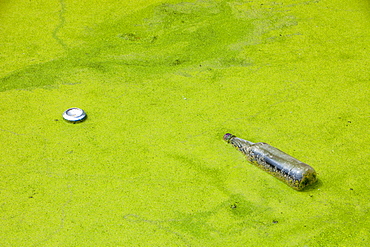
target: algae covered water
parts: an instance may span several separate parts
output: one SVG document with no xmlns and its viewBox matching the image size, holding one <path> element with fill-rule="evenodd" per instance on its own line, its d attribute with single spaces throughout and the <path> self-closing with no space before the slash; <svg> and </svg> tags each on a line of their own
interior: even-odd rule
<svg viewBox="0 0 370 247">
<path fill-rule="evenodd" d="M 363 131 L 369 128 L 368 73 L 369 28 L 368 17 L 369 5 L 367 1 L 277 1 L 273 2 L 208 0 L 190 1 L 125 1 L 95 2 L 62 0 L 44 3 L 14 1 L 0 3 L 1 36 L 0 45 L 0 144 L 3 153 L 0 157 L 1 245 L 60 246 L 138 246 L 313 246 L 348 245 L 365 246 L 369 239 L 367 216 L 368 212 L 368 138 Z M 223 134 L 229 132 L 248 137 L 252 141 L 263 140 L 312 165 L 318 173 L 319 182 L 302 192 L 294 191 L 276 179 L 259 172 L 258 167 L 246 166 L 244 158 L 221 141 Z M 72 107 L 82 108 L 89 115 L 85 122 L 70 125 L 62 119 L 62 112 Z"/>
</svg>

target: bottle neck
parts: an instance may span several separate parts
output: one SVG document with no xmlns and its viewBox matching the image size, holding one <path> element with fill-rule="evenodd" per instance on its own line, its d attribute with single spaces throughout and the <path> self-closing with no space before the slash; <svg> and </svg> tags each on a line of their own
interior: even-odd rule
<svg viewBox="0 0 370 247">
<path fill-rule="evenodd" d="M 227 133 L 223 138 L 226 142 L 231 144 L 236 147 L 240 148 L 243 147 L 247 147 L 253 145 L 254 143 L 237 137 L 229 133 Z"/>
</svg>

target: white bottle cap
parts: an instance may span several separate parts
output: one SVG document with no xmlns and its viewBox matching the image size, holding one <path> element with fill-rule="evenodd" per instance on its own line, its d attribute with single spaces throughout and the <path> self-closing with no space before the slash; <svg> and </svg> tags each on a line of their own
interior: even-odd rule
<svg viewBox="0 0 370 247">
<path fill-rule="evenodd" d="M 82 109 L 78 108 L 74 108 L 76 107 L 68 109 L 63 113 L 63 118 L 68 121 L 71 122 L 78 122 L 83 121 L 86 117 L 87 116 L 85 112 Z"/>
</svg>

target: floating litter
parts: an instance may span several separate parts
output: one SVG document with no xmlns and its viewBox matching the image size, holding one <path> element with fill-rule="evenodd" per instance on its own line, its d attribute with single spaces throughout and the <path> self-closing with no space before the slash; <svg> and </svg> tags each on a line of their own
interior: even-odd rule
<svg viewBox="0 0 370 247">
<path fill-rule="evenodd" d="M 254 143 L 237 137 L 227 132 L 223 138 L 226 142 L 231 144 L 246 156 L 247 160 L 285 183 L 294 189 L 301 190 L 307 186 L 317 182 L 317 175 L 315 170 L 310 166 L 298 160 L 278 149 L 269 145 L 269 144 L 260 142 L 258 143 Z"/>
<path fill-rule="evenodd" d="M 70 108 L 66 110 L 63 114 L 63 118 L 67 121 L 73 123 L 81 122 L 85 120 L 87 116 L 85 112 L 82 109 L 74 107 L 75 108 Z"/>
</svg>

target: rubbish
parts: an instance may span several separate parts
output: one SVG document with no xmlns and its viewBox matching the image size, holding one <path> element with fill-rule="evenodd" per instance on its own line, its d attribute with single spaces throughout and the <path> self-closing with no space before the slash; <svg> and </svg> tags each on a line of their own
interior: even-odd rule
<svg viewBox="0 0 370 247">
<path fill-rule="evenodd" d="M 294 158 L 280 150 L 266 143 L 258 142 L 260 143 L 254 143 L 237 137 L 229 133 L 226 133 L 223 138 L 226 142 L 230 143 L 240 151 L 247 157 L 248 161 L 262 169 L 285 183 L 296 190 L 301 190 L 307 186 L 317 182 L 317 175 L 314 169 L 310 166 Z"/>
<path fill-rule="evenodd" d="M 87 116 L 85 112 L 82 109 L 74 107 L 74 108 L 67 109 L 63 114 L 63 117 L 66 121 L 74 123 L 81 122 L 85 120 Z"/>
</svg>

